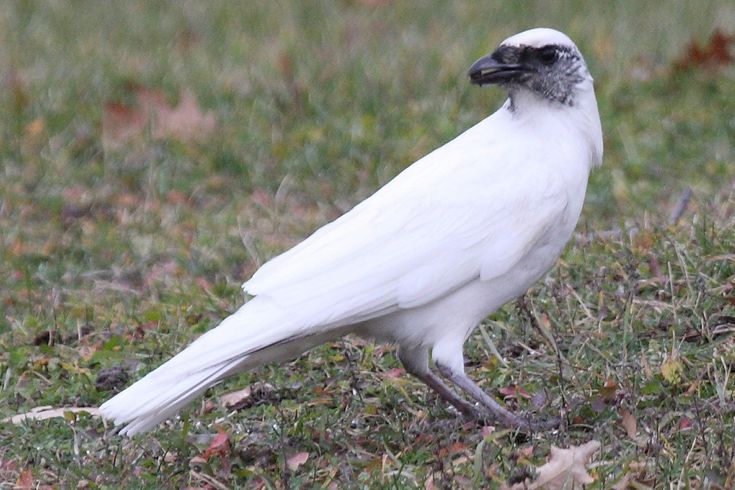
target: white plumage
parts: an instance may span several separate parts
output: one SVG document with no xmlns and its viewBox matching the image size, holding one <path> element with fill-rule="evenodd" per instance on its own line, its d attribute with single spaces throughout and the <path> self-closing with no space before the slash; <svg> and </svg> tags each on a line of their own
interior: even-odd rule
<svg viewBox="0 0 735 490">
<path fill-rule="evenodd" d="M 582 208 L 589 170 L 602 162 L 602 136 L 592 80 L 575 45 L 564 34 L 548 29 L 533 29 L 507 39 L 493 54 L 478 61 L 469 72 L 475 84 L 495 83 L 507 87 L 510 97 L 499 111 L 413 164 L 376 193 L 337 220 L 322 227 L 302 243 L 263 265 L 242 288 L 255 297 L 172 359 L 100 407 L 104 416 L 126 426 L 121 431 L 131 435 L 151 428 L 172 415 L 212 385 L 226 376 L 270 362 L 287 360 L 323 342 L 350 333 L 397 343 L 404 366 L 468 416 L 484 417 L 487 413 L 514 427 L 528 422 L 501 408 L 464 374 L 462 345 L 481 319 L 524 292 L 553 265 L 572 233 Z M 429 351 L 440 372 L 479 403 L 479 407 L 456 394 L 428 367 Z"/>
</svg>

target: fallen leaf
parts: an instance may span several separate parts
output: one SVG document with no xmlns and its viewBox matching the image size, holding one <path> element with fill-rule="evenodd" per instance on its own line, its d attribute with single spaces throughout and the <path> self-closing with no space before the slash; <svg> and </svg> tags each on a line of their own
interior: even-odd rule
<svg viewBox="0 0 735 490">
<path fill-rule="evenodd" d="M 194 279 L 194 280 L 197 285 L 198 286 L 202 289 L 208 291 L 212 289 L 212 283 L 206 278 L 202 277 L 198 277 Z"/>
<path fill-rule="evenodd" d="M 81 479 L 83 480 L 79 480 L 76 486 L 76 489 L 79 490 L 87 489 L 92 487 L 92 483 L 89 480 L 85 479 Z"/>
<path fill-rule="evenodd" d="M 5 423 L 19 424 L 27 420 L 44 420 L 52 418 L 65 418 L 65 413 L 79 413 L 83 412 L 95 417 L 100 416 L 99 408 L 93 407 L 69 407 L 53 408 L 46 406 L 33 408 L 28 412 L 3 419 L 2 422 Z"/>
<path fill-rule="evenodd" d="M 199 456 L 193 456 L 189 461 L 189 466 L 192 467 L 199 467 L 203 466 L 206 462 L 206 461 L 203 457 Z"/>
<path fill-rule="evenodd" d="M 511 385 L 499 388 L 498 391 L 505 398 L 512 399 L 516 399 L 520 397 L 527 399 L 531 399 L 531 395 L 522 387 L 518 385 Z"/>
<path fill-rule="evenodd" d="M 685 332 L 683 336 L 683 340 L 689 342 L 698 342 L 701 338 L 701 332 L 693 328 L 688 328 Z"/>
<path fill-rule="evenodd" d="M 706 44 L 702 46 L 693 41 L 689 43 L 685 52 L 674 64 L 674 68 L 680 71 L 697 68 L 702 68 L 714 69 L 732 64 L 735 59 L 730 51 L 735 42 L 735 36 L 728 36 L 718 29 L 716 29 Z"/>
<path fill-rule="evenodd" d="M 646 477 L 646 462 L 636 461 L 632 461 L 626 465 L 626 473 L 610 488 L 613 490 L 627 490 L 631 488 L 640 489 L 651 489 L 654 482 L 648 477 Z"/>
<path fill-rule="evenodd" d="M 637 421 L 634 415 L 627 409 L 623 409 L 621 412 L 621 418 L 622 416 L 621 424 L 626 431 L 628 437 L 632 440 L 637 440 Z"/>
<path fill-rule="evenodd" d="M 135 103 L 130 105 L 114 102 L 107 102 L 103 108 L 102 129 L 103 146 L 107 149 L 119 148 L 145 133 L 150 128 L 152 137 L 156 139 L 174 138 L 182 141 L 199 140 L 211 134 L 217 125 L 213 112 L 203 112 L 192 92 L 185 90 L 181 92 L 177 106 L 170 105 L 161 91 L 135 85 L 132 89 L 135 97 Z"/>
<path fill-rule="evenodd" d="M 35 137 L 39 135 L 44 131 L 45 127 L 45 123 L 43 118 L 37 118 L 32 121 L 26 125 L 25 130 L 26 134 L 30 137 Z"/>
<path fill-rule="evenodd" d="M 25 468 L 21 473 L 16 481 L 15 486 L 12 488 L 19 490 L 29 490 L 33 488 L 34 481 L 31 469 Z"/>
<path fill-rule="evenodd" d="M 221 406 L 227 409 L 237 410 L 245 406 L 252 393 L 252 388 L 249 386 L 246 388 L 221 395 L 219 399 Z"/>
<path fill-rule="evenodd" d="M 145 129 L 148 123 L 148 116 L 142 111 L 137 108 L 128 106 L 114 102 L 110 102 L 105 104 L 103 108 L 102 125 L 102 135 L 103 147 L 108 150 L 118 148 L 122 146 L 132 138 L 142 133 Z"/>
<path fill-rule="evenodd" d="M 189 198 L 185 193 L 179 190 L 174 189 L 170 191 L 166 194 L 166 199 L 168 203 L 175 204 L 186 204 Z"/>
<path fill-rule="evenodd" d="M 665 359 L 660 368 L 661 374 L 667 382 L 674 384 L 678 383 L 681 379 L 681 375 L 683 372 L 683 365 L 678 357 L 678 353 L 675 351 Z"/>
<path fill-rule="evenodd" d="M 643 372 L 646 377 L 646 378 L 650 378 L 653 376 L 653 372 L 644 353 L 642 351 L 641 355 L 640 364 L 643 370 Z"/>
<path fill-rule="evenodd" d="M 591 457 L 601 446 L 598 441 L 592 440 L 580 446 L 575 446 L 565 449 L 552 446 L 550 456 L 547 463 L 538 468 L 536 479 L 532 482 L 528 480 L 514 484 L 509 490 L 532 490 L 536 489 L 551 490 L 558 490 L 574 488 L 578 485 L 585 485 L 594 482 L 594 478 L 587 473 L 586 465 Z"/>
<path fill-rule="evenodd" d="M 208 461 L 210 457 L 215 455 L 225 457 L 229 455 L 230 451 L 229 435 L 221 430 L 211 440 L 207 448 L 202 455 L 203 458 Z"/>
<path fill-rule="evenodd" d="M 606 403 L 604 399 L 600 397 L 596 397 L 591 401 L 590 405 L 593 411 L 598 412 L 598 413 L 603 411 L 606 407 Z"/>
<path fill-rule="evenodd" d="M 406 371 L 402 368 L 392 368 L 394 369 L 390 369 L 383 374 L 387 378 L 392 378 L 390 379 L 398 378 L 404 375 Z"/>
<path fill-rule="evenodd" d="M 119 366 L 113 366 L 113 367 L 101 369 L 98 373 L 95 382 L 95 386 L 98 391 L 110 391 L 123 386 L 129 381 L 129 376 L 126 370 Z"/>
<path fill-rule="evenodd" d="M 175 107 L 162 106 L 159 110 L 154 125 L 153 135 L 157 138 L 165 138 L 172 137 L 184 141 L 201 139 L 212 132 L 216 126 L 214 115 L 210 112 L 203 113 L 193 94 L 189 91 L 184 91 L 180 97 L 179 104 Z"/>
<path fill-rule="evenodd" d="M 308 460 L 309 454 L 308 452 L 300 452 L 293 455 L 287 459 L 286 463 L 289 470 L 294 471 L 296 470 Z"/>
<path fill-rule="evenodd" d="M 695 395 L 698 391 L 699 387 L 699 382 L 694 382 L 690 384 L 685 393 L 685 396 L 691 396 Z"/>
<path fill-rule="evenodd" d="M 618 385 L 614 379 L 608 378 L 605 382 L 601 390 L 600 389 L 600 394 L 603 400 L 607 402 L 614 400 L 617 390 Z"/>
<path fill-rule="evenodd" d="M 448 447 L 440 449 L 439 454 L 442 458 L 449 456 L 454 456 L 467 450 L 467 445 L 463 443 L 459 442 L 454 442 Z"/>
<path fill-rule="evenodd" d="M 437 487 L 434 483 L 434 479 L 433 474 L 428 477 L 424 484 L 424 490 L 436 490 Z"/>
<path fill-rule="evenodd" d="M 626 473 L 619 481 L 612 486 L 612 490 L 626 490 L 629 488 L 633 475 L 630 473 Z"/>
<path fill-rule="evenodd" d="M 532 457 L 533 455 L 534 450 L 534 446 L 527 446 L 519 448 L 516 452 L 516 454 L 520 457 L 526 458 L 527 459 Z"/>
</svg>

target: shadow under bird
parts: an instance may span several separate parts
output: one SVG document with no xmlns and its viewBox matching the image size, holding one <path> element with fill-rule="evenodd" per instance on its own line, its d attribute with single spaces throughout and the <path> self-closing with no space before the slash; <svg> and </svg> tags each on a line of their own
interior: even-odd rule
<svg viewBox="0 0 735 490">
<path fill-rule="evenodd" d="M 463 344 L 480 321 L 507 302 L 521 295 L 553 266 L 571 236 L 581 212 L 590 169 L 602 164 L 602 134 L 592 79 L 580 51 L 566 35 L 554 30 L 538 27 L 507 38 L 492 54 L 478 60 L 469 70 L 471 84 L 497 84 L 507 90 L 509 97 L 497 112 L 413 164 L 378 191 L 333 222 L 323 226 L 297 246 L 264 264 L 242 287 L 253 299 L 174 357 L 102 405 L 101 414 L 121 426 L 121 433 L 132 435 L 148 430 L 170 417 L 223 378 L 269 363 L 287 361 L 322 343 L 350 334 L 398 344 L 398 356 L 408 372 L 420 379 L 467 417 L 495 420 L 510 427 L 530 430 L 547 426 L 511 412 L 486 393 L 464 371 Z"/>
</svg>

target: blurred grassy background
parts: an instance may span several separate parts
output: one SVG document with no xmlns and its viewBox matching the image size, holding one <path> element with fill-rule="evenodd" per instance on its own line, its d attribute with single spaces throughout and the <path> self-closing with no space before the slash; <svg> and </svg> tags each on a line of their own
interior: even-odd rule
<svg viewBox="0 0 735 490">
<path fill-rule="evenodd" d="M 240 304 L 239 284 L 262 262 L 366 197 L 404 167 L 494 111 L 505 96 L 497 89 L 478 89 L 467 84 L 466 68 L 506 37 L 533 26 L 562 29 L 578 43 L 595 77 L 605 138 L 605 163 L 592 177 L 580 231 L 608 230 L 628 223 L 651 229 L 648 240 L 678 267 L 677 253 L 689 257 L 680 274 L 708 265 L 706 257 L 732 253 L 733 238 L 726 228 L 730 227 L 735 176 L 735 74 L 732 64 L 676 70 L 692 41 L 705 45 L 716 28 L 735 34 L 735 4 L 725 1 L 675 2 L 395 2 L 375 0 L 330 2 L 75 2 L 6 1 L 0 8 L 0 278 L 0 372 L 4 377 L 0 417 L 41 405 L 97 404 L 109 395 L 94 386 L 98 369 L 123 363 L 137 377 Z M 4 457 L 20 470 L 29 466 L 41 482 L 45 470 L 58 479 L 91 480 L 107 471 L 110 483 L 127 478 L 92 437 L 96 463 L 86 466 L 67 443 L 71 436 L 65 426 L 51 424 L 44 430 L 1 429 L 0 437 L 13 437 L 36 449 L 13 450 Z M 194 117 L 213 116 L 216 128 L 191 137 L 157 137 L 152 130 L 139 131 L 114 145 L 105 140 L 105 119 L 117 107 L 130 117 L 142 90 L 155 91 L 173 109 L 190 93 L 197 104 Z M 603 269 L 624 269 L 638 252 L 646 263 L 650 250 L 630 252 L 626 241 L 597 248 L 571 247 L 557 276 L 594 303 L 598 291 L 583 280 Z M 431 444 L 426 457 L 396 458 L 412 477 L 398 482 L 421 484 L 440 458 Z M 695 192 L 684 221 L 698 225 L 677 232 L 665 231 L 668 217 L 686 187 Z M 292 384 L 322 357 L 317 353 L 307 364 L 263 371 L 272 379 Z M 709 287 L 721 294 L 733 267 L 720 264 L 707 274 Z M 340 377 L 345 360 L 326 356 L 328 366 L 307 384 Z M 586 369 L 601 382 L 618 372 L 610 362 L 590 359 Z M 349 463 L 357 476 L 338 481 L 369 484 L 373 469 Z M 259 476 L 277 486 L 290 479 L 275 464 Z M 165 482 L 165 475 L 186 468 L 185 456 L 157 476 L 146 469 L 150 481 Z M 490 366 L 501 381 L 516 380 L 512 367 Z M 357 371 L 391 369 L 393 361 L 377 357 L 378 367 L 352 366 Z M 266 425 L 274 411 L 261 407 L 250 416 Z M 184 440 L 170 443 L 182 456 L 197 449 Z M 496 318 L 511 324 L 523 318 L 508 310 Z M 386 441 L 406 431 L 400 414 L 392 431 Z M 86 341 L 53 343 L 83 332 L 89 333 Z M 338 426 L 350 420 L 314 411 L 313 419 L 336 417 Z M 674 458 L 669 471 L 678 475 L 683 460 Z M 516 471 L 516 466 L 497 470 L 501 480 Z M 692 295 L 692 316 L 705 306 Z M 615 291 L 618 285 L 600 280 L 599 288 Z M 689 245 L 689 236 L 708 238 Z M 385 404 L 400 392 L 387 391 Z M 422 398 L 420 384 L 410 388 Z M 349 438 L 339 441 L 349 451 Z"/>
</svg>

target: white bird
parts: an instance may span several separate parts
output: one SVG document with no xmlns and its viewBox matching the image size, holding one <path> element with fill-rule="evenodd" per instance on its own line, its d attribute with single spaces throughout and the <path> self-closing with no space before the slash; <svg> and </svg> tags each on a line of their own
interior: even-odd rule
<svg viewBox="0 0 735 490">
<path fill-rule="evenodd" d="M 225 377 L 275 361 L 284 362 L 322 343 L 350 334 L 398 344 L 398 356 L 405 368 L 468 417 L 493 418 L 513 428 L 533 427 L 529 420 L 507 410 L 473 382 L 464 372 L 463 343 L 481 320 L 507 302 L 519 296 L 552 267 L 573 232 L 582 207 L 590 169 L 601 164 L 603 145 L 593 80 L 577 47 L 564 33 L 538 27 L 507 38 L 492 54 L 480 59 L 468 70 L 472 84 L 497 84 L 507 89 L 509 97 L 497 112 L 410 166 L 377 192 L 333 222 L 322 227 L 297 246 L 264 264 L 242 288 L 254 297 L 215 328 L 200 337 L 187 348 L 100 407 L 103 416 L 122 426 L 121 433 L 131 435 L 152 429 Z M 472 402 L 456 393 L 441 377 L 468 394 Z M 440 376 L 430 368 L 429 353 Z"/>
</svg>

